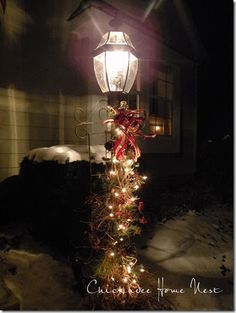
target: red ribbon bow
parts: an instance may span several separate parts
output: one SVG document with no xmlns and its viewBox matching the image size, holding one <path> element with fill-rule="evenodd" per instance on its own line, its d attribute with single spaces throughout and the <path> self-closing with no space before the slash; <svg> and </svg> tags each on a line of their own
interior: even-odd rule
<svg viewBox="0 0 236 313">
<path fill-rule="evenodd" d="M 125 153 L 127 148 L 131 148 L 133 151 L 133 159 L 135 163 L 140 156 L 141 152 L 136 142 L 136 136 L 141 136 L 144 138 L 151 137 L 155 137 L 155 135 L 148 136 L 143 134 L 141 130 L 143 126 L 145 119 L 145 111 L 142 109 L 132 110 L 121 108 L 115 110 L 116 113 L 113 119 L 108 119 L 103 123 L 113 122 L 120 131 L 120 133 L 114 144 L 113 149 L 114 155 L 118 161 Z"/>
</svg>

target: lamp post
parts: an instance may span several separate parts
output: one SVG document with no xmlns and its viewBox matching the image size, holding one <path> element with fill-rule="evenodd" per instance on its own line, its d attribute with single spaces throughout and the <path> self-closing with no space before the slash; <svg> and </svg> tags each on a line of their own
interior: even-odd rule
<svg viewBox="0 0 236 313">
<path fill-rule="evenodd" d="M 95 248 L 100 248 L 104 253 L 104 260 L 98 265 L 97 272 L 107 288 L 112 290 L 118 286 L 121 286 L 121 291 L 117 295 L 113 295 L 117 300 L 126 301 L 133 301 L 129 299 L 136 297 L 133 291 L 140 287 L 139 282 L 139 277 L 144 271 L 142 266 L 138 265 L 135 250 L 129 238 L 129 237 L 140 233 L 141 227 L 138 225 L 146 223 L 143 213 L 143 202 L 139 200 L 137 193 L 140 187 L 145 183 L 147 176 L 140 176 L 136 168 L 137 166 L 137 161 L 141 154 L 141 152 L 136 141 L 136 136 L 146 137 L 142 132 L 145 116 L 144 109 L 131 110 L 125 101 L 122 101 L 113 107 L 107 106 L 108 117 L 104 122 L 107 126 L 110 132 L 111 140 L 105 144 L 106 149 L 111 152 L 111 158 L 108 160 L 105 175 L 107 190 L 101 201 L 101 207 L 95 211 L 93 223 L 93 229 L 100 231 L 97 236 L 102 236 L 102 238 L 96 237 L 96 230 L 94 236 Z M 134 83 L 138 69 L 138 59 L 135 52 L 135 49 L 128 35 L 120 31 L 111 31 L 104 34 L 98 46 L 95 50 L 94 61 L 94 69 L 96 78 L 100 88 L 103 93 L 119 93 L 128 94 Z M 122 295 L 122 290 L 126 291 Z M 100 230 L 102 224 L 102 232 Z"/>
<path fill-rule="evenodd" d="M 99 44 L 95 50 L 94 63 L 94 68 L 95 74 L 98 84 L 100 88 L 103 93 L 112 92 L 117 92 L 128 93 L 132 87 L 136 77 L 138 69 L 138 59 L 135 53 L 135 49 L 129 37 L 126 33 L 119 31 L 111 31 L 104 34 Z"/>
</svg>

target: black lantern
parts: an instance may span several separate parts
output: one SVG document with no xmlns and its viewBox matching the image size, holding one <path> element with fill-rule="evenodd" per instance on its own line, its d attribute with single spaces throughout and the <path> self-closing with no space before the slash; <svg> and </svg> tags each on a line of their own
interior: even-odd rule
<svg viewBox="0 0 236 313">
<path fill-rule="evenodd" d="M 105 34 L 102 38 L 98 46 L 95 50 L 94 63 L 94 69 L 97 81 L 103 93 L 110 92 L 119 92 L 128 93 L 132 87 L 136 77 L 138 68 L 138 59 L 134 53 L 135 49 L 131 42 L 129 36 L 123 32 L 117 31 L 112 31 Z"/>
</svg>

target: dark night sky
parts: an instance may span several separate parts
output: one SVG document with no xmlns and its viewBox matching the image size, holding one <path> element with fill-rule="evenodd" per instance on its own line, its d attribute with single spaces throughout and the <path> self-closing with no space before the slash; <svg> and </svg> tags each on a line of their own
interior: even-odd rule
<svg viewBox="0 0 236 313">
<path fill-rule="evenodd" d="M 199 68 L 198 113 L 198 136 L 199 142 L 205 139 L 219 139 L 228 134 L 233 134 L 233 0 L 224 1 L 216 0 L 185 0 L 190 10 L 200 38 L 208 56 L 202 62 Z"/>
</svg>

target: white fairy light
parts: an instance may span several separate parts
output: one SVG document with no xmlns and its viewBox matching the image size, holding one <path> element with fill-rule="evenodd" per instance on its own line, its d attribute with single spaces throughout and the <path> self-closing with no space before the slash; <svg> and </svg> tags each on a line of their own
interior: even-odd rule
<svg viewBox="0 0 236 313">
<path fill-rule="evenodd" d="M 130 275 L 131 271 L 131 266 L 128 265 L 127 267 L 127 271 Z"/>
</svg>

